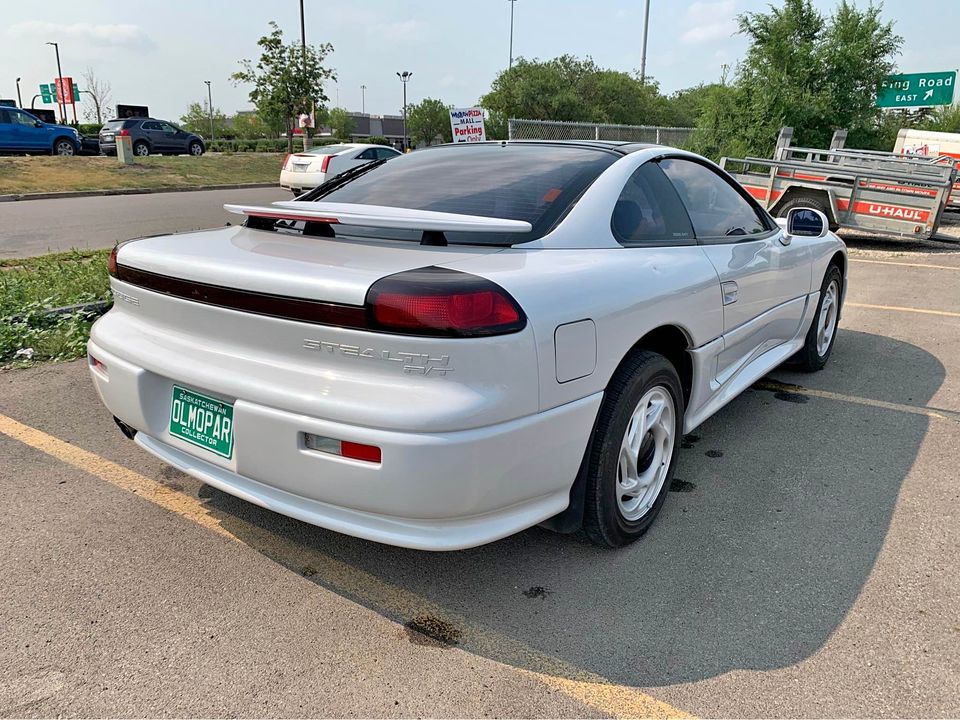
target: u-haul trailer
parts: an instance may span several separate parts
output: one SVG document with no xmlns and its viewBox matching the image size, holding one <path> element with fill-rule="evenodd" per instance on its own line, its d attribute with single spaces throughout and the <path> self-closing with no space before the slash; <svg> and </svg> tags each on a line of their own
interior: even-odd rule
<svg viewBox="0 0 960 720">
<path fill-rule="evenodd" d="M 773 160 L 757 158 L 723 158 L 720 163 L 748 192 L 776 216 L 784 217 L 791 208 L 802 206 L 813 207 L 827 214 L 832 228 L 877 234 L 928 239 L 936 234 L 948 198 L 958 171 L 951 165 L 903 166 L 900 161 L 882 159 L 868 162 L 861 156 L 853 156 L 843 151 L 790 147 L 791 129 L 783 128 Z"/>
<path fill-rule="evenodd" d="M 936 133 L 906 129 L 900 130 L 894 151 L 881 151 L 849 148 L 845 147 L 848 131 L 842 129 L 835 131 L 830 148 L 831 153 L 842 162 L 850 164 L 862 163 L 875 168 L 897 169 L 922 174 L 932 165 L 940 165 L 951 166 L 957 169 L 957 178 L 947 202 L 947 209 L 960 209 L 960 152 L 949 152 L 942 150 L 940 145 L 925 145 L 923 153 L 915 147 L 904 145 L 904 138 L 911 138 L 914 134 L 924 137 L 935 135 L 951 136 L 957 138 L 957 145 L 960 145 L 960 134 Z M 786 151 L 795 152 L 798 148 L 779 148 L 781 153 Z M 960 148 L 948 145 L 949 150 L 954 151 Z"/>
</svg>

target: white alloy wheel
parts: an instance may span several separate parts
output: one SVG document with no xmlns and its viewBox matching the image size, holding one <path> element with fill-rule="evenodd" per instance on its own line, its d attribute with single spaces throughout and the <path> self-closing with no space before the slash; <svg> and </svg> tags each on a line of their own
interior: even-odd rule
<svg viewBox="0 0 960 720">
<path fill-rule="evenodd" d="M 62 156 L 74 156 L 76 149 L 72 142 L 66 140 L 62 140 L 57 142 L 55 150 L 56 154 Z"/>
<path fill-rule="evenodd" d="M 638 521 L 650 510 L 660 493 L 670 467 L 675 447 L 675 408 L 671 393 L 664 386 L 655 386 L 644 394 L 637 405 L 628 424 L 621 444 L 617 474 L 616 494 L 619 512 L 625 521 Z"/>
<path fill-rule="evenodd" d="M 139 143 L 135 145 L 134 150 L 135 155 L 145 157 L 149 155 L 149 147 L 144 143 Z"/>
<path fill-rule="evenodd" d="M 837 325 L 839 293 L 839 286 L 836 280 L 831 280 L 824 294 L 817 323 L 817 352 L 822 357 L 826 354 L 830 347 Z"/>
</svg>

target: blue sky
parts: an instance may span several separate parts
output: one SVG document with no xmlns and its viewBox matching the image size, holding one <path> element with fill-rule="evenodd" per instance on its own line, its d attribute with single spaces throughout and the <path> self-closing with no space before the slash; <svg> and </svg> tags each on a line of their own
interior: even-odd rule
<svg viewBox="0 0 960 720">
<path fill-rule="evenodd" d="M 190 103 L 206 96 L 205 80 L 212 80 L 214 105 L 229 113 L 248 107 L 247 88 L 234 86 L 228 79 L 240 59 L 257 57 L 256 40 L 266 32 L 268 20 L 277 20 L 291 41 L 299 37 L 298 0 L 171 0 L 150 4 L 136 0 L 44 0 L 40 2 L 0 0 L 0 97 L 15 97 L 15 76 L 22 76 L 21 89 L 27 107 L 40 82 L 50 82 L 57 74 L 53 48 L 43 42 L 59 41 L 64 74 L 78 78 L 87 66 L 112 85 L 114 103 L 149 104 L 153 115 L 176 120 Z M 339 0 L 306 0 L 307 42 L 331 42 L 335 50 L 328 60 L 340 78 L 327 89 L 332 103 L 360 111 L 362 83 L 366 85 L 366 112 L 398 113 L 402 103 L 401 86 L 394 72 L 409 69 L 414 75 L 408 87 L 410 102 L 430 95 L 459 106 L 473 105 L 508 61 L 509 9 L 508 0 Z M 515 7 L 514 55 L 543 59 L 566 53 L 592 56 L 600 66 L 629 71 L 639 68 L 643 12 L 643 0 L 517 0 Z M 733 35 L 735 14 L 767 7 L 766 0 L 652 0 L 647 70 L 667 92 L 719 78 L 723 64 L 734 64 L 746 48 L 743 39 Z M 906 41 L 898 65 L 904 72 L 953 69 L 960 67 L 960 47 L 948 29 L 960 27 L 960 0 L 886 0 L 885 13 Z M 823 11 L 836 6 L 834 0 L 815 0 Z"/>
</svg>

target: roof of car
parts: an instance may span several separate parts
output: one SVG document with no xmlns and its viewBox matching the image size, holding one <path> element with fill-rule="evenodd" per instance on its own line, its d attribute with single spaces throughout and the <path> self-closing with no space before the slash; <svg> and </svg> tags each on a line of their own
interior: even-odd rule
<svg viewBox="0 0 960 720">
<path fill-rule="evenodd" d="M 591 140 L 551 140 L 529 139 L 499 141 L 492 140 L 481 143 L 464 143 L 459 145 L 463 147 L 479 145 L 504 144 L 520 145 L 569 146 L 574 146 L 616 152 L 624 155 L 646 149 L 660 146 L 653 143 L 642 143 L 626 141 Z M 445 145 L 452 145 L 451 142 Z"/>
</svg>

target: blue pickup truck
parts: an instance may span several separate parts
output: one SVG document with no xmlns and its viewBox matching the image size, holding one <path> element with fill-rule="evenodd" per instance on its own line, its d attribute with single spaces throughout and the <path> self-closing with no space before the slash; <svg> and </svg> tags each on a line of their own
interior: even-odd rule
<svg viewBox="0 0 960 720">
<path fill-rule="evenodd" d="M 71 156 L 79 153 L 81 148 L 81 138 L 77 130 L 68 126 L 45 123 L 26 111 L 15 107 L 0 106 L 0 153 L 42 153 Z"/>
</svg>

